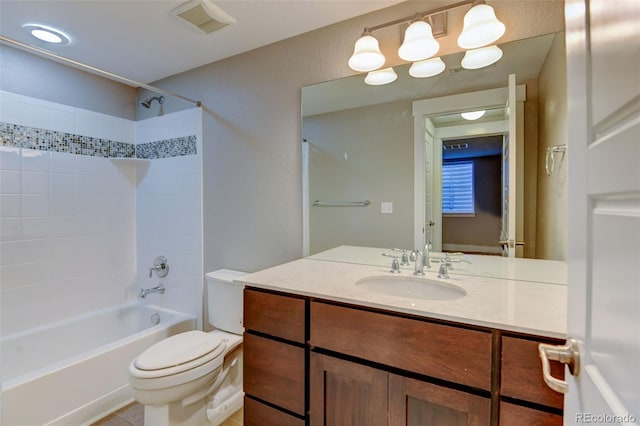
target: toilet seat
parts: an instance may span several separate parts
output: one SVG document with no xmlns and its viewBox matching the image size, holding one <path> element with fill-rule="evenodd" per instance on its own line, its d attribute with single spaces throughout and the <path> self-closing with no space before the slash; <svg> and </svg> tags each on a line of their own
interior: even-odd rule
<svg viewBox="0 0 640 426">
<path fill-rule="evenodd" d="M 203 366 L 210 363 L 213 370 L 221 365 L 227 344 L 226 340 L 218 335 L 214 335 L 197 330 L 193 330 L 171 336 L 151 346 L 136 358 L 130 365 L 129 372 L 132 377 L 139 379 L 153 379 L 176 375 L 196 369 L 201 370 Z M 218 362 L 210 362 L 219 357 Z"/>
</svg>

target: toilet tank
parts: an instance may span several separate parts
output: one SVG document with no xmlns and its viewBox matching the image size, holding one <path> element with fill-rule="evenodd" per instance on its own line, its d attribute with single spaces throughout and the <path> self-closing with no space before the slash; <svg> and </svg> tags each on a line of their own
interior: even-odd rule
<svg viewBox="0 0 640 426">
<path fill-rule="evenodd" d="M 206 273 L 207 286 L 208 323 L 218 329 L 237 334 L 243 334 L 243 285 L 233 281 L 239 279 L 248 274 L 246 273 L 232 270 L 223 269 Z"/>
</svg>

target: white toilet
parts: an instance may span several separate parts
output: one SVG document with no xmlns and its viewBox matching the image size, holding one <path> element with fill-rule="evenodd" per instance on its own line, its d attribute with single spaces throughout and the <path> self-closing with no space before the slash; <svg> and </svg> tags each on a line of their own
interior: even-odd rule
<svg viewBox="0 0 640 426">
<path fill-rule="evenodd" d="M 242 344 L 243 286 L 232 281 L 247 274 L 241 272 L 223 269 L 206 274 L 208 294 L 208 321 L 216 329 L 208 333 L 197 330 L 181 333 L 167 338 L 151 346 L 136 358 L 129 366 L 129 381 L 137 401 L 145 406 L 145 426 L 186 426 L 219 425 L 242 406 L 244 393 L 242 389 Z"/>
</svg>

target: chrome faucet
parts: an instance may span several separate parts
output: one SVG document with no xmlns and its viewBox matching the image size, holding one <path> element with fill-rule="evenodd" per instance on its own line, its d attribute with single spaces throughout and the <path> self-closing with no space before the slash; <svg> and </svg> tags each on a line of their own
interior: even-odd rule
<svg viewBox="0 0 640 426">
<path fill-rule="evenodd" d="M 165 256 L 158 256 L 154 261 L 153 266 L 149 270 L 149 279 L 152 275 L 154 271 L 158 277 L 162 278 L 166 277 L 169 271 L 169 267 L 167 259 Z"/>
<path fill-rule="evenodd" d="M 438 274 L 438 278 L 444 279 L 448 279 L 449 278 L 448 269 L 451 265 L 450 258 L 448 254 L 445 254 L 445 257 L 440 261 L 440 265 Z"/>
<path fill-rule="evenodd" d="M 413 275 L 419 276 L 423 276 L 425 275 L 424 270 L 424 255 L 421 254 L 419 250 L 416 250 L 416 255 L 415 266 Z"/>
<path fill-rule="evenodd" d="M 427 241 L 425 245 L 422 258 L 423 260 L 424 267 L 429 268 L 430 268 L 430 252 L 432 248 L 431 242 Z"/>
<path fill-rule="evenodd" d="M 139 298 L 145 298 L 146 295 L 153 293 L 158 293 L 163 294 L 165 291 L 165 287 L 162 283 L 157 286 L 149 289 L 141 289 L 138 295 Z"/>
</svg>

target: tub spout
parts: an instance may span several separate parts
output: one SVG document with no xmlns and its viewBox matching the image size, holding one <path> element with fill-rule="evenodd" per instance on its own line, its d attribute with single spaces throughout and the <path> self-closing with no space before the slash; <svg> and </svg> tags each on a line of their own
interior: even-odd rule
<svg viewBox="0 0 640 426">
<path fill-rule="evenodd" d="M 144 298 L 149 294 L 154 293 L 158 293 L 163 294 L 165 291 L 165 287 L 162 283 L 157 286 L 149 289 L 141 289 L 138 295 L 139 298 Z"/>
</svg>

